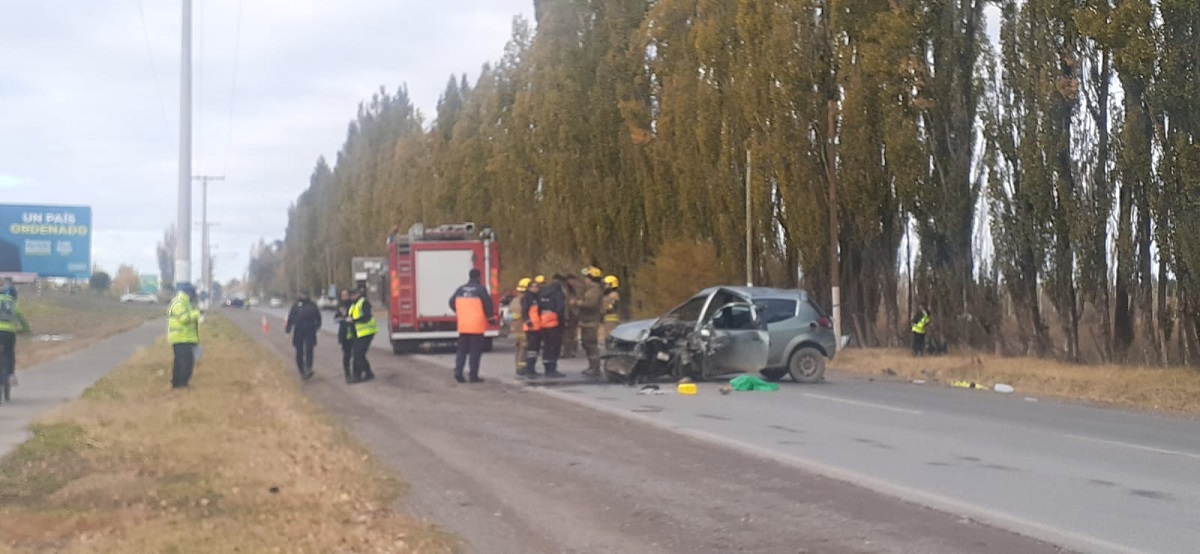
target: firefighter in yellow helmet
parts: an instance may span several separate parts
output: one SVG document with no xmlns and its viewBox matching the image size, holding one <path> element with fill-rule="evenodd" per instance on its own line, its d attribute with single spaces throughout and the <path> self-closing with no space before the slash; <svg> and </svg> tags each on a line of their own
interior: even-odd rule
<svg viewBox="0 0 1200 554">
<path fill-rule="evenodd" d="M 515 295 L 508 305 L 512 320 L 510 330 L 516 341 L 516 376 L 525 376 L 526 361 L 527 339 L 524 323 L 524 305 L 526 294 L 533 280 L 529 278 L 522 278 L 518 283 Z"/>
<path fill-rule="evenodd" d="M 584 376 L 599 377 L 601 372 L 599 342 L 599 335 L 600 327 L 603 322 L 603 290 L 601 282 L 602 271 L 592 265 L 582 270 L 584 289 L 574 300 L 575 305 L 579 312 L 580 341 L 588 359 L 588 369 L 584 372 Z"/>
<path fill-rule="evenodd" d="M 620 285 L 619 280 L 616 276 L 610 275 L 605 277 L 603 281 L 604 289 L 603 304 L 602 308 L 603 314 L 603 320 L 601 342 L 605 341 L 615 327 L 620 323 L 619 308 L 620 296 L 619 289 Z"/>
</svg>

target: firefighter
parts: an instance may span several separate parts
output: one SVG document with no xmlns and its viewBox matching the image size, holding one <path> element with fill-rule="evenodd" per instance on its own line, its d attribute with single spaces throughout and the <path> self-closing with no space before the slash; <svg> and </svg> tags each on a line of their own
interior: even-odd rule
<svg viewBox="0 0 1200 554">
<path fill-rule="evenodd" d="M 196 292 L 193 286 L 185 283 L 178 287 L 179 292 L 170 304 L 168 312 L 168 341 L 172 346 L 174 356 L 172 376 L 172 389 L 188 388 L 194 368 L 196 351 L 199 343 L 199 334 L 198 327 L 201 314 L 194 306 Z"/>
<path fill-rule="evenodd" d="M 487 343 L 485 335 L 489 323 L 495 320 L 494 306 L 491 294 L 481 282 L 481 271 L 474 268 L 469 271 L 468 282 L 456 290 L 449 300 L 449 306 L 456 315 L 457 320 L 458 340 L 454 373 L 454 379 L 459 383 L 468 382 L 462 373 L 469 359 L 469 382 L 480 383 L 484 381 L 479 375 L 480 362 Z"/>
<path fill-rule="evenodd" d="M 619 310 L 620 295 L 619 290 L 619 281 L 616 276 L 611 275 L 604 277 L 604 293 L 602 310 L 603 312 L 603 324 L 601 334 L 598 341 L 606 343 L 608 337 L 616 326 L 620 323 Z"/>
<path fill-rule="evenodd" d="M 539 300 L 544 277 L 539 275 L 527 286 L 527 290 L 521 300 L 523 328 L 526 339 L 526 350 L 524 364 L 524 377 L 529 378 L 537 377 L 536 365 L 542 345 L 541 320 L 539 309 Z"/>
<path fill-rule="evenodd" d="M 516 374 L 519 378 L 526 374 L 526 359 L 527 338 L 524 323 L 524 298 L 532 282 L 531 278 L 522 278 L 518 283 L 516 293 L 508 304 L 512 320 L 510 330 L 516 341 Z"/>
<path fill-rule="evenodd" d="M 571 359 L 576 357 L 579 344 L 579 335 L 580 313 L 577 301 L 582 293 L 580 285 L 574 274 L 565 276 L 558 276 L 558 281 L 562 288 L 567 306 L 563 324 L 563 350 L 561 359 Z"/>
<path fill-rule="evenodd" d="M 549 378 L 557 378 L 566 377 L 557 368 L 561 353 L 563 337 L 563 322 L 565 318 L 566 302 L 561 283 L 552 283 L 541 291 L 537 302 L 543 365 L 545 369 L 544 375 Z M 526 371 L 534 370 L 534 366 L 529 366 Z"/>
<path fill-rule="evenodd" d="M 590 377 L 599 377 L 601 373 L 600 361 L 599 340 L 599 329 L 603 321 L 603 301 L 604 295 L 601 282 L 602 270 L 590 265 L 582 270 L 584 281 L 582 293 L 573 301 L 579 314 L 580 342 L 588 360 L 588 366 L 583 375 Z"/>
<path fill-rule="evenodd" d="M 15 353 L 16 345 L 16 334 L 30 331 L 29 324 L 18 305 L 14 288 L 6 288 L 0 291 L 0 384 L 10 383 L 15 373 L 16 365 Z"/>
<path fill-rule="evenodd" d="M 365 286 L 360 286 L 353 291 L 353 303 L 347 314 L 354 329 L 355 337 L 353 341 L 353 361 L 352 368 L 353 374 L 351 383 L 359 383 L 373 380 L 375 376 L 370 366 L 367 354 L 377 332 L 377 323 L 373 316 L 370 303 L 366 296 Z"/>
<path fill-rule="evenodd" d="M 307 380 L 313 378 L 313 353 L 317 340 L 317 336 L 322 323 L 322 317 L 320 311 L 307 294 L 301 293 L 291 308 L 286 321 L 285 332 L 292 335 L 297 367 L 302 379 Z"/>
<path fill-rule="evenodd" d="M 926 333 L 931 322 L 931 317 L 926 307 L 921 306 L 917 315 L 913 320 L 911 329 L 912 333 L 912 348 L 914 356 L 922 356 L 925 352 Z"/>
<path fill-rule="evenodd" d="M 342 364 L 345 380 L 348 385 L 353 379 L 352 374 L 353 342 L 355 338 L 354 325 L 349 318 L 349 311 L 353 304 L 349 290 L 341 290 L 337 314 L 335 320 L 338 324 L 338 342 L 342 352 Z"/>
</svg>

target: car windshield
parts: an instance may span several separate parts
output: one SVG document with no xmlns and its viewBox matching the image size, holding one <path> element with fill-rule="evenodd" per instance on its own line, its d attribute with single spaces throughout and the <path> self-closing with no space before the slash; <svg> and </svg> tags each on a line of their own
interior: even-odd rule
<svg viewBox="0 0 1200 554">
<path fill-rule="evenodd" d="M 767 299 L 756 299 L 754 303 L 764 322 L 768 324 L 786 320 L 795 317 L 798 301 L 790 299 L 782 299 L 771 298 Z"/>
<path fill-rule="evenodd" d="M 701 313 L 708 298 L 707 294 L 694 297 L 682 305 L 669 312 L 666 317 L 684 321 L 699 321 Z"/>
</svg>

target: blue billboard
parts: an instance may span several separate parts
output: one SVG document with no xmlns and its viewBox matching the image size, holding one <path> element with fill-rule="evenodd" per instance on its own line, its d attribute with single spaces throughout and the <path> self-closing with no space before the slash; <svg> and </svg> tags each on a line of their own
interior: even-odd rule
<svg viewBox="0 0 1200 554">
<path fill-rule="evenodd" d="M 0 205 L 0 273 L 16 273 L 35 274 L 40 277 L 55 277 L 79 279 L 88 279 L 91 274 L 92 214 L 90 207 L 70 206 Z"/>
</svg>

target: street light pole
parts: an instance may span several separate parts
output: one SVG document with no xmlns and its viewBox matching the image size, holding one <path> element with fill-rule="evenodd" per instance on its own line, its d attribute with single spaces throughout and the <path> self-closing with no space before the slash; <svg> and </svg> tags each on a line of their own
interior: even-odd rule
<svg viewBox="0 0 1200 554">
<path fill-rule="evenodd" d="M 840 288 L 840 271 L 838 201 L 838 177 L 836 165 L 837 154 L 836 143 L 837 101 L 831 98 L 828 102 L 828 121 L 826 153 L 826 160 L 829 189 L 828 196 L 829 207 L 832 307 L 832 313 L 835 336 L 835 352 L 840 352 L 842 348 L 842 326 Z"/>
<path fill-rule="evenodd" d="M 182 0 L 182 18 L 180 118 L 180 142 L 178 176 L 177 222 L 176 228 L 179 234 L 175 244 L 175 272 L 176 288 L 184 284 L 191 284 L 191 153 L 192 124 L 191 39 L 192 0 Z"/>
<path fill-rule="evenodd" d="M 211 298 L 211 271 L 209 267 L 211 254 L 209 246 L 209 225 L 207 214 L 207 201 L 208 185 L 210 181 L 224 181 L 224 176 L 195 176 L 192 178 L 202 184 L 202 255 L 203 257 L 201 265 L 202 269 L 201 282 L 208 298 Z"/>
<path fill-rule="evenodd" d="M 748 287 L 753 287 L 753 277 L 752 232 L 752 214 L 751 199 L 752 157 L 751 150 L 747 148 L 746 155 L 745 201 L 746 249 L 746 281 Z"/>
</svg>

